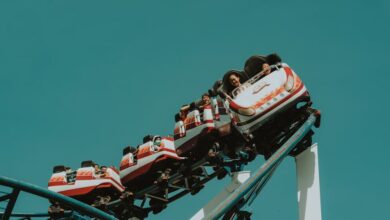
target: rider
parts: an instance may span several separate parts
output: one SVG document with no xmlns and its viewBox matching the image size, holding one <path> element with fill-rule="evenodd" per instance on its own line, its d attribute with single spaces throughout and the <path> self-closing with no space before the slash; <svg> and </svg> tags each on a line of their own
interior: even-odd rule
<svg viewBox="0 0 390 220">
<path fill-rule="evenodd" d="M 257 55 L 251 56 L 250 59 L 249 57 L 245 63 L 244 70 L 246 74 L 250 77 L 252 77 L 258 73 L 264 70 L 266 70 L 263 72 L 267 75 L 271 72 L 270 65 L 273 65 L 281 62 L 281 58 L 275 53 L 274 53 L 267 56 Z"/>
<path fill-rule="evenodd" d="M 241 81 L 239 75 L 236 73 L 232 73 L 231 75 L 230 73 L 228 80 L 229 78 L 229 83 L 235 88 L 239 87 L 241 85 Z"/>
<path fill-rule="evenodd" d="M 96 163 L 92 166 L 94 166 L 94 169 L 95 173 L 96 173 L 100 172 L 100 168 L 98 163 L 97 165 Z"/>
<path fill-rule="evenodd" d="M 100 177 L 103 178 L 107 176 L 107 166 L 104 166 L 104 165 L 100 167 Z"/>
<path fill-rule="evenodd" d="M 223 80 L 224 84 L 224 87 L 229 96 L 231 96 L 231 92 L 235 89 L 241 86 L 241 84 L 245 81 L 247 77 L 246 77 L 245 73 L 242 72 L 237 70 L 229 70 L 224 76 Z"/>
<path fill-rule="evenodd" d="M 210 103 L 210 95 L 208 93 L 204 93 L 201 98 L 201 100 L 198 105 L 199 108 L 202 112 L 204 108 L 205 107 L 207 106 L 210 105 L 211 101 Z"/>
<path fill-rule="evenodd" d="M 155 151 L 158 151 L 161 145 L 162 138 L 159 136 L 155 136 L 154 138 L 153 147 Z"/>
</svg>

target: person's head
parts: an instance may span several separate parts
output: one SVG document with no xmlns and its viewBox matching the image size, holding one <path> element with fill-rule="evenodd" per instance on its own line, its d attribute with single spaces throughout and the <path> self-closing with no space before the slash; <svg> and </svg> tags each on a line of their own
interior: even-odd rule
<svg viewBox="0 0 390 220">
<path fill-rule="evenodd" d="M 98 164 L 94 164 L 94 168 L 96 172 L 97 171 L 99 170 L 99 165 Z"/>
<path fill-rule="evenodd" d="M 107 170 L 107 166 L 101 166 L 100 168 L 102 172 L 106 172 Z"/>
<path fill-rule="evenodd" d="M 69 167 L 65 167 L 65 171 L 68 173 L 69 172 L 71 172 L 71 168 Z"/>
<path fill-rule="evenodd" d="M 202 103 L 203 105 L 207 105 L 210 104 L 210 97 L 208 93 L 206 93 L 202 95 Z"/>
<path fill-rule="evenodd" d="M 161 140 L 162 140 L 160 136 L 156 136 L 158 137 L 155 137 L 154 142 L 155 145 L 160 146 L 161 144 Z"/>
<path fill-rule="evenodd" d="M 228 78 L 230 85 L 234 87 L 235 88 L 239 87 L 241 85 L 240 78 L 239 74 L 234 72 L 230 74 Z"/>
<path fill-rule="evenodd" d="M 153 140 L 153 135 L 149 135 L 151 134 L 144 136 L 143 141 L 143 143 L 146 143 Z"/>
<path fill-rule="evenodd" d="M 275 53 L 266 56 L 256 55 L 250 57 L 245 63 L 244 70 L 246 74 L 250 77 L 251 77 L 264 70 L 270 70 L 270 65 L 274 65 L 278 63 L 282 62 L 281 58 Z"/>
<path fill-rule="evenodd" d="M 245 63 L 244 70 L 250 77 L 255 75 L 263 70 L 268 68 L 269 66 L 266 57 L 257 55 L 253 56 L 251 56 Z"/>
</svg>

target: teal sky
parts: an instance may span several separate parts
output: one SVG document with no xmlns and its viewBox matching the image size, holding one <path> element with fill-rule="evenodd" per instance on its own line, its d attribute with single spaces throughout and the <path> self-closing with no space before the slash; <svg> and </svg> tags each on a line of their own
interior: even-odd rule
<svg viewBox="0 0 390 220">
<path fill-rule="evenodd" d="M 323 219 L 342 220 L 355 219 L 388 219 L 390 206 L 389 145 L 386 138 L 389 134 L 388 98 L 389 72 L 387 67 L 390 35 L 390 2 L 386 0 L 366 1 L 202 1 L 1 1 L 0 9 L 0 174 L 46 187 L 53 165 L 62 164 L 77 167 L 82 160 L 92 159 L 101 164 L 118 165 L 123 147 L 129 144 L 137 145 L 145 134 L 171 134 L 174 126 L 173 116 L 181 105 L 197 98 L 228 70 L 233 68 L 240 69 L 250 55 L 277 52 L 300 75 L 311 93 L 315 106 L 323 111 L 322 128 L 318 129 L 315 138 L 319 144 Z M 298 219 L 293 158 L 287 158 L 252 207 L 254 219 Z M 223 181 L 214 181 L 204 191 L 193 197 L 189 196 L 173 204 L 159 216 L 150 215 L 150 219 L 187 219 L 223 187 Z M 24 199 L 18 203 L 17 209 L 47 211 L 46 203 Z M 264 160 L 260 159 L 249 168 L 259 167 Z"/>
</svg>

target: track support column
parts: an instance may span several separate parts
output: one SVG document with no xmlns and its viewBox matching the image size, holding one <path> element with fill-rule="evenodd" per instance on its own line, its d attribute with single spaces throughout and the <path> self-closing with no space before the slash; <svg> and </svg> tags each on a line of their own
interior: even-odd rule
<svg viewBox="0 0 390 220">
<path fill-rule="evenodd" d="M 297 184 L 298 201 L 299 211 L 299 220 L 322 220 L 321 209 L 320 188 L 320 184 L 318 160 L 318 153 L 317 144 L 313 144 L 312 146 L 301 153 L 295 157 L 296 166 Z"/>
</svg>

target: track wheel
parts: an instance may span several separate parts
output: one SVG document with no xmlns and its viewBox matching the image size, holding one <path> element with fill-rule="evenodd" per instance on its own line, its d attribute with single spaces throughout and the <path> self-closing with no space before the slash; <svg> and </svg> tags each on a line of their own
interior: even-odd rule
<svg viewBox="0 0 390 220">
<path fill-rule="evenodd" d="M 204 188 L 204 185 L 200 185 L 196 186 L 192 188 L 191 189 L 191 193 L 190 191 L 191 195 L 196 195 L 200 190 Z"/>
<path fill-rule="evenodd" d="M 288 154 L 295 157 L 304 151 L 312 145 L 312 136 L 314 133 L 311 129 L 308 134 L 301 140 L 293 150 Z"/>
<path fill-rule="evenodd" d="M 102 210 L 106 210 L 107 204 L 111 201 L 111 197 L 109 196 L 98 196 L 94 202 L 93 202 L 92 206 Z"/>
<path fill-rule="evenodd" d="M 220 180 L 224 178 L 228 173 L 226 170 L 227 169 L 224 169 L 217 175 L 217 179 Z"/>
<path fill-rule="evenodd" d="M 63 214 L 64 214 L 65 210 L 58 202 L 53 202 L 49 207 L 48 212 L 50 216 L 50 219 L 55 219 L 59 217 Z"/>
<path fill-rule="evenodd" d="M 160 200 L 156 199 L 151 199 L 149 202 L 149 204 L 152 210 L 153 214 L 157 214 L 161 212 L 161 211 L 167 207 L 166 203 Z"/>
<path fill-rule="evenodd" d="M 248 146 L 249 147 L 245 147 L 243 150 L 247 155 L 246 161 L 247 160 L 249 162 L 253 161 L 256 158 L 257 154 L 254 147 L 253 148 Z"/>
</svg>

